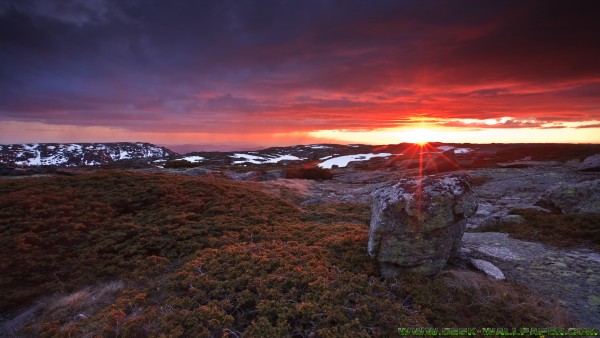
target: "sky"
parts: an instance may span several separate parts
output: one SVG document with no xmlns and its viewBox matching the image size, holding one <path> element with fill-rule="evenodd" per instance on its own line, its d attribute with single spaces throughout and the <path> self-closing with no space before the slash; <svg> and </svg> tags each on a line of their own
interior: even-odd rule
<svg viewBox="0 0 600 338">
<path fill-rule="evenodd" d="M 10 0 L 0 2 L 0 143 L 145 141 L 160 144 L 230 144 L 270 146 L 329 142 L 380 144 L 431 141 L 484 143 L 535 142 L 600 143 L 600 24 L 597 1 L 562 1 L 542 0 L 454 1 L 256 0 L 172 1 L 134 0 Z"/>
</svg>

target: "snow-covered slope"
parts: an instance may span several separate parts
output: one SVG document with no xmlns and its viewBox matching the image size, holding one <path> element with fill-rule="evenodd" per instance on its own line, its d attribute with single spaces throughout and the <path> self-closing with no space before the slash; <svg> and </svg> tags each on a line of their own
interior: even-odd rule
<svg viewBox="0 0 600 338">
<path fill-rule="evenodd" d="M 331 169 L 335 164 L 339 167 L 346 167 L 349 162 L 356 161 L 367 161 L 374 157 L 388 157 L 393 155 L 390 153 L 379 153 L 377 154 L 369 153 L 367 154 L 356 154 L 336 157 L 327 159 L 323 162 L 317 165 L 320 167 L 327 169 Z"/>
<path fill-rule="evenodd" d="M 287 154 L 280 154 L 259 156 L 247 154 L 235 153 L 236 154 L 229 156 L 235 159 L 242 159 L 240 160 L 236 160 L 231 163 L 234 164 L 240 164 L 249 163 L 256 164 L 271 163 L 271 164 L 280 162 L 281 161 L 301 161 L 307 158 L 301 158 L 293 155 Z"/>
<path fill-rule="evenodd" d="M 50 144 L 22 144 L 0 145 L 0 164 L 12 164 L 23 166 L 56 165 L 63 166 L 96 165 L 110 163 L 121 160 L 130 159 L 153 158 L 160 158 L 175 155 L 170 150 L 147 143 L 101 143 L 59 144 L 54 143 Z"/>
</svg>

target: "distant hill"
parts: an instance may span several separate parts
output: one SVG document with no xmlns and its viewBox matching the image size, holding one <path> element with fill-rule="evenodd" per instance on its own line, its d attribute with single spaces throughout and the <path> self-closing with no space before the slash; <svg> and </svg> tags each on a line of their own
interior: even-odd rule
<svg viewBox="0 0 600 338">
<path fill-rule="evenodd" d="M 159 145 L 162 146 L 181 154 L 184 154 L 194 152 L 221 152 L 244 151 L 253 151 L 263 149 L 266 147 L 258 145 L 228 144 L 180 144 L 176 145 L 166 144 Z"/>
<path fill-rule="evenodd" d="M 61 166 L 74 166 L 107 164 L 122 160 L 149 158 L 163 158 L 178 155 L 171 150 L 148 143 L 141 143 L 120 142 L 118 143 L 50 143 L 20 144 L 0 145 L 0 164 L 24 166 L 56 165 Z"/>
</svg>

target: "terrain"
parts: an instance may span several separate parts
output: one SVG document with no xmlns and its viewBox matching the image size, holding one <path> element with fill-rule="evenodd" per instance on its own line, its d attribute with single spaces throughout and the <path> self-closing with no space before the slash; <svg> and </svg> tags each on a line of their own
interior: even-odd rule
<svg viewBox="0 0 600 338">
<path fill-rule="evenodd" d="M 600 145 L 487 145 L 434 143 L 426 145 L 403 144 L 380 146 L 358 145 L 314 145 L 273 148 L 249 152 L 199 152 L 182 155 L 171 153 L 84 166 L 25 166 L 6 162 L 0 183 L 0 276 L 2 333 L 38 336 L 296 336 L 393 336 L 398 327 L 599 327 L 600 217 L 595 213 L 566 214 L 539 206 L 540 196 L 557 185 L 586 184 L 600 179 L 600 171 L 582 167 L 584 159 L 600 152 Z M 426 167 L 429 161 L 438 161 L 442 153 L 452 156 L 456 167 L 443 169 L 468 175 L 479 198 L 478 212 L 468 219 L 461 257 L 451 260 L 444 271 L 431 278 L 410 273 L 396 277 L 381 278 L 376 263 L 366 253 L 373 192 L 402 178 L 444 174 Z M 496 281 L 470 267 L 473 258 L 487 260 L 501 269 L 507 280 Z"/>
<path fill-rule="evenodd" d="M 167 149 L 147 143 L 136 143 L 123 142 L 119 143 L 80 143 L 60 144 L 56 143 L 34 144 L 20 144 L 0 145 L 0 164 L 23 167 L 40 166 L 70 166 L 97 165 L 111 163 L 117 161 L 124 161 L 133 159 L 158 158 L 168 157 L 177 154 Z"/>
</svg>

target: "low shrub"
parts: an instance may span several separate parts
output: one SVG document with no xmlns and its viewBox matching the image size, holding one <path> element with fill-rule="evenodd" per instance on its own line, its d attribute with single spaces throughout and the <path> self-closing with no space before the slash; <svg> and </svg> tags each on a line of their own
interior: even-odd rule
<svg viewBox="0 0 600 338">
<path fill-rule="evenodd" d="M 333 179 L 334 176 L 331 170 L 325 169 L 318 167 L 312 167 L 310 168 L 293 168 L 286 170 L 286 178 L 293 179 L 301 179 L 322 180 L 328 180 Z"/>
<path fill-rule="evenodd" d="M 192 168 L 201 166 L 201 163 L 195 163 L 185 160 L 169 160 L 171 161 L 167 161 L 164 165 L 164 168 Z"/>
<path fill-rule="evenodd" d="M 400 292 L 406 295 L 422 309 L 430 323 L 438 327 L 507 327 L 536 327 L 573 327 L 576 323 L 566 312 L 563 307 L 531 291 L 525 286 L 506 281 L 493 281 L 481 274 L 469 271 L 448 270 L 441 273 L 434 278 L 430 278 L 414 274 L 408 274 L 402 278 L 403 283 L 397 283 Z"/>
<path fill-rule="evenodd" d="M 368 234 L 368 206 L 344 203 L 303 208 L 282 196 L 263 193 L 256 184 L 223 180 L 160 174 L 147 174 L 113 171 L 73 176 L 47 177 L 0 181 L 0 311 L 12 318 L 22 318 L 21 328 L 9 334 L 35 336 L 103 336 L 110 337 L 175 336 L 264 336 L 328 337 L 341 336 L 391 336 L 401 327 L 503 326 L 507 325 L 528 327 L 563 326 L 561 309 L 553 304 L 539 301 L 524 287 L 504 282 L 493 282 L 473 273 L 448 272 L 432 278 L 407 274 L 397 278 L 379 278 L 377 263 L 366 254 Z M 16 316 L 53 293 L 58 296 L 30 316 Z"/>
<path fill-rule="evenodd" d="M 518 160 L 529 157 L 533 160 L 542 161 L 548 161 L 553 160 L 557 161 L 582 160 L 589 156 L 596 154 L 600 151 L 600 145 L 594 144 L 528 144 L 526 145 L 519 145 L 498 151 L 493 157 L 499 162 L 502 162 Z"/>
</svg>

